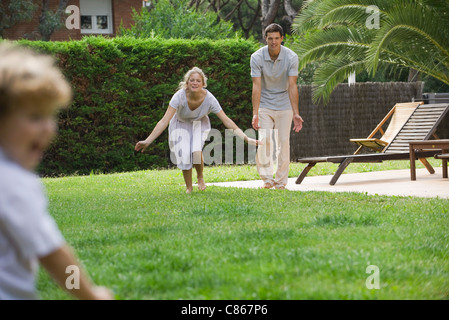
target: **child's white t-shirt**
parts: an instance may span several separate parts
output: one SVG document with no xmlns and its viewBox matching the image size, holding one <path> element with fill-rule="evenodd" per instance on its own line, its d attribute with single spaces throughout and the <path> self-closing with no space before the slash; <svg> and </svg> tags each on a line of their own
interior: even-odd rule
<svg viewBox="0 0 449 320">
<path fill-rule="evenodd" d="M 57 225 L 48 212 L 48 200 L 42 183 L 35 174 L 26 170 L 16 163 L 8 159 L 0 148 L 0 300 L 31 299 L 38 299 L 35 286 L 36 275 L 38 268 L 38 258 L 50 254 L 64 245 L 65 241 Z"/>
</svg>

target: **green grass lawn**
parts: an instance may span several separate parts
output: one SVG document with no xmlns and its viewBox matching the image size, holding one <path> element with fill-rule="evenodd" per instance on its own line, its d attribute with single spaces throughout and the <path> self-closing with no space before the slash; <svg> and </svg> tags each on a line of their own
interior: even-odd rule
<svg viewBox="0 0 449 320">
<path fill-rule="evenodd" d="M 449 201 L 441 199 L 377 196 L 354 193 L 299 192 L 295 191 L 242 189 L 209 186 L 205 192 L 195 190 L 191 195 L 186 195 L 181 170 L 144 171 L 116 174 L 81 176 L 43 179 L 48 192 L 51 212 L 67 240 L 74 249 L 94 282 L 111 288 L 119 299 L 375 299 L 449 299 Z M 259 179 L 255 166 L 237 166 L 205 167 L 206 182 Z M 44 271 L 40 270 L 37 286 L 43 299 L 71 299 L 71 297 L 53 283 Z M 408 161 L 396 161 L 389 164 L 352 164 L 345 172 L 358 172 L 391 169 L 408 168 Z M 371 273 L 365 271 L 369 265 L 378 266 L 380 289 L 367 289 L 366 282 Z M 330 174 L 336 170 L 333 164 L 319 164 L 310 174 Z M 304 164 L 291 163 L 291 177 L 297 176 Z M 442 163 L 432 162 L 436 167 Z"/>
</svg>

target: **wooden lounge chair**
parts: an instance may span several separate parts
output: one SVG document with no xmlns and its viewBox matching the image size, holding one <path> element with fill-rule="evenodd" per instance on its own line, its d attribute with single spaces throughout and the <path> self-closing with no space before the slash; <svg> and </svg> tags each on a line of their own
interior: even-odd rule
<svg viewBox="0 0 449 320">
<path fill-rule="evenodd" d="M 393 108 L 366 139 L 352 139 L 350 140 L 360 146 L 352 155 L 305 158 L 300 158 L 295 161 L 307 164 L 296 180 L 296 184 L 300 184 L 308 173 L 317 163 L 326 162 L 339 163 L 339 167 L 330 181 L 330 185 L 334 185 L 348 165 L 353 162 L 367 163 L 372 162 L 380 162 L 388 160 L 405 160 L 410 158 L 409 145 L 409 141 L 417 141 L 428 140 L 435 136 L 435 132 L 439 124 L 449 110 L 449 104 L 424 104 L 418 103 L 403 103 L 395 105 Z M 416 152 L 416 158 L 421 160 L 430 173 L 435 173 L 432 167 L 426 160 L 427 157 L 434 157 L 436 151 L 424 151 Z M 360 154 L 360 152 L 365 146 L 379 153 Z M 387 129 L 383 132 L 382 126 L 385 125 L 389 118 L 391 118 Z M 374 138 L 374 135 L 379 132 L 384 134 L 381 138 Z"/>
<path fill-rule="evenodd" d="M 441 159 L 442 161 L 442 168 L 443 178 L 448 178 L 448 166 L 447 166 L 449 159 L 449 153 L 444 153 L 442 154 L 436 154 L 434 157 L 437 159 Z"/>
<path fill-rule="evenodd" d="M 366 147 L 377 152 L 382 152 L 391 142 L 396 136 L 418 106 L 424 103 L 422 102 L 413 102 L 409 103 L 399 103 L 394 106 L 366 139 L 350 139 L 350 141 L 355 143 L 360 146 L 353 154 L 359 154 L 365 146 Z M 384 133 L 383 127 L 389 121 L 387 128 Z M 383 137 L 375 138 L 375 135 L 381 133 Z"/>
</svg>

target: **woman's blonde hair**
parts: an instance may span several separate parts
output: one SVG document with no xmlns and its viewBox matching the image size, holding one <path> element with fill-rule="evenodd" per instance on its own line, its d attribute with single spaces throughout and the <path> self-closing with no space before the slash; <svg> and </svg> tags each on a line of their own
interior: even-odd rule
<svg viewBox="0 0 449 320">
<path fill-rule="evenodd" d="M 0 118 L 17 109 L 30 106 L 42 108 L 49 108 L 55 111 L 60 108 L 67 107 L 71 101 L 72 97 L 72 91 L 70 86 L 59 69 L 54 64 L 54 60 L 49 56 L 37 53 L 27 48 L 12 43 L 8 41 L 0 42 Z"/>
<path fill-rule="evenodd" d="M 207 86 L 207 78 L 203 71 L 199 68 L 198 67 L 194 67 L 188 71 L 184 76 L 184 80 L 183 81 L 179 83 L 178 89 L 185 89 L 187 88 L 187 84 L 191 75 L 195 73 L 199 74 L 202 78 L 203 82 L 203 87 L 206 88 Z"/>
</svg>

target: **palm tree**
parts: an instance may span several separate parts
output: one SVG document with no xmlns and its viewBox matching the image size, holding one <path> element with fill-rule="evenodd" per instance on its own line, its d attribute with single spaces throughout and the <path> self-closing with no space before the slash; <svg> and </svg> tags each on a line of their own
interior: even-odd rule
<svg viewBox="0 0 449 320">
<path fill-rule="evenodd" d="M 313 96 L 315 102 L 320 100 L 327 102 L 334 88 L 352 73 L 359 73 L 366 70 L 374 76 L 377 70 L 382 67 L 397 68 L 409 68 L 431 76 L 445 83 L 449 84 L 449 14 L 449 0 L 310 0 L 305 2 L 292 27 L 292 31 L 299 39 L 294 48 L 300 57 L 300 70 L 310 64 L 319 62 L 319 66 L 315 72 Z"/>
</svg>

